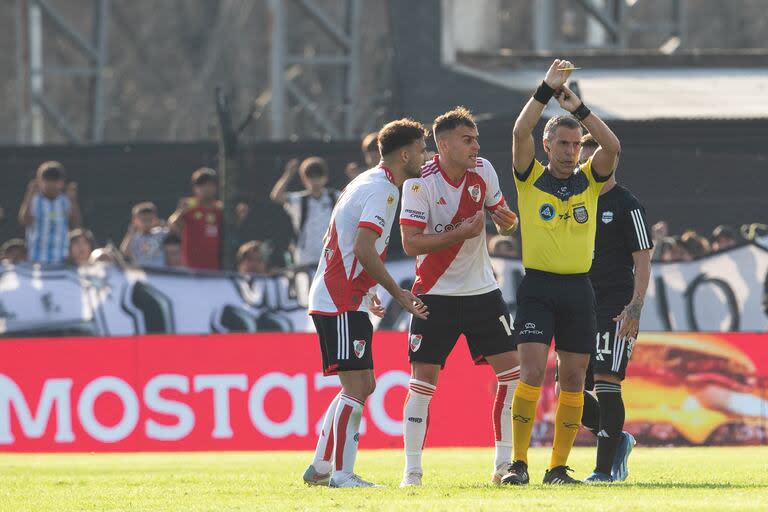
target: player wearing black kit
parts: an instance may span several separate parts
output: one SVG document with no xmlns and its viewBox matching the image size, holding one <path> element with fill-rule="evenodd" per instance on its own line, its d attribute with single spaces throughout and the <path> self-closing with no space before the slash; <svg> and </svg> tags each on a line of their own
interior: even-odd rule
<svg viewBox="0 0 768 512">
<path fill-rule="evenodd" d="M 653 242 L 643 206 L 631 192 L 617 183 L 613 175 L 599 197 L 597 215 L 597 229 L 594 260 L 589 274 L 595 294 L 597 306 L 597 326 L 596 345 L 587 373 L 585 389 L 594 389 L 597 399 L 585 392 L 585 408 L 582 422 L 597 436 L 598 442 L 596 469 L 585 481 L 590 482 L 624 481 L 628 476 L 627 459 L 635 443 L 634 437 L 623 431 L 625 411 L 621 393 L 621 385 L 638 333 L 640 315 L 650 276 Z M 586 161 L 599 146 L 589 134 L 582 137 L 581 162 Z"/>
</svg>

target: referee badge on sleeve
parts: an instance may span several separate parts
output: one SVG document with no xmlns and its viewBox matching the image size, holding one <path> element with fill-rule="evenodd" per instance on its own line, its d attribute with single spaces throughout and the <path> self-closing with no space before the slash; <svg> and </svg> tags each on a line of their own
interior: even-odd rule
<svg viewBox="0 0 768 512">
<path fill-rule="evenodd" d="M 611 211 L 604 211 L 602 214 L 602 222 L 605 224 L 611 223 L 614 217 L 614 213 Z"/>
<path fill-rule="evenodd" d="M 583 202 L 574 206 L 573 210 L 573 214 L 574 218 L 578 223 L 583 224 L 587 222 L 589 217 L 588 212 Z"/>
</svg>

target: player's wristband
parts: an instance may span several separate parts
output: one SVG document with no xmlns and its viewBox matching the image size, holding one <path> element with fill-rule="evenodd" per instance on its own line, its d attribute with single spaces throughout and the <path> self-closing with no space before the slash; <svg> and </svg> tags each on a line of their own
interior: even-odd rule
<svg viewBox="0 0 768 512">
<path fill-rule="evenodd" d="M 555 93 L 555 89 L 551 88 L 545 81 L 542 81 L 533 96 L 535 100 L 545 105 L 546 105 Z"/>
<path fill-rule="evenodd" d="M 572 113 L 574 117 L 575 117 L 580 121 L 582 121 L 591 114 L 591 110 L 582 102 Z"/>
</svg>

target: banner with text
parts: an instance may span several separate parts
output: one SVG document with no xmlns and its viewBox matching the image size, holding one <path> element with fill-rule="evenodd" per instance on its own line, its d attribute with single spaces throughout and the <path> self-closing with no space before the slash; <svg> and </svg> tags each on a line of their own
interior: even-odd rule
<svg viewBox="0 0 768 512">
<path fill-rule="evenodd" d="M 22 265 L 0 267 L 0 334 L 7 336 L 74 335 L 121 336 L 137 334 L 196 334 L 269 331 L 306 332 L 313 330 L 307 311 L 307 297 L 313 271 L 293 271 L 274 276 L 249 278 L 231 273 L 212 273 L 121 268 L 105 265 L 77 268 Z M 757 245 L 748 245 L 692 262 L 655 264 L 641 321 L 642 331 L 765 331 L 768 323 L 763 303 L 763 291 L 768 269 L 768 251 Z M 493 258 L 493 265 L 501 288 L 513 315 L 516 309 L 515 292 L 524 273 L 520 260 Z M 390 272 L 403 287 L 410 287 L 414 277 L 414 261 L 396 260 L 386 263 Z M 409 318 L 397 304 L 392 304 L 378 328 L 390 330 L 407 330 Z M 389 306 L 389 296 L 382 290 L 381 299 Z"/>
<path fill-rule="evenodd" d="M 282 334 L 36 339 L 13 339 L 0 342 L 0 451 L 28 452 L 65 451 L 271 450 L 313 449 L 326 406 L 339 390 L 339 378 L 322 376 L 318 344 L 314 335 Z M 765 444 L 768 418 L 768 335 L 742 334 L 657 333 L 643 336 L 636 346 L 624 386 L 628 428 L 645 444 Z M 488 366 L 475 366 L 462 339 L 448 361 L 432 404 L 428 446 L 493 446 L 491 411 L 496 387 L 495 376 Z M 402 448 L 402 412 L 409 379 L 406 335 L 395 332 L 379 332 L 374 338 L 377 389 L 365 407 L 361 444 L 365 448 Z M 539 407 L 533 443 L 544 444 L 551 440 L 556 403 L 552 360 Z M 595 443 L 588 433 L 582 441 Z"/>
</svg>

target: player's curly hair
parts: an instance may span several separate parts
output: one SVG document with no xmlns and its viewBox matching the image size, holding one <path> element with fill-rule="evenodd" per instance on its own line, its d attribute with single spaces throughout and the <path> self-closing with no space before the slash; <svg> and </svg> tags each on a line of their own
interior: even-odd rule
<svg viewBox="0 0 768 512">
<path fill-rule="evenodd" d="M 453 109 L 437 117 L 434 121 L 432 131 L 435 137 L 439 136 L 443 132 L 453 130 L 460 126 L 466 126 L 472 128 L 476 128 L 477 126 L 472 112 L 467 108 L 463 106 L 458 106 Z"/>
<path fill-rule="evenodd" d="M 380 155 L 385 156 L 399 149 L 427 136 L 428 132 L 422 124 L 410 118 L 404 118 L 387 123 L 378 133 L 378 146 Z"/>
</svg>

